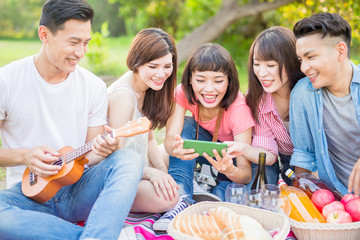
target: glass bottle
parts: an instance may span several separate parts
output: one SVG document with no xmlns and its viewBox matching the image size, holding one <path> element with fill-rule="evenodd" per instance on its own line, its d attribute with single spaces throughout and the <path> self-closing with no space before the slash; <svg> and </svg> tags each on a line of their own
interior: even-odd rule
<svg viewBox="0 0 360 240">
<path fill-rule="evenodd" d="M 292 169 L 288 169 L 285 173 L 285 175 L 289 177 L 293 182 L 293 186 L 299 188 L 305 192 L 309 197 L 311 199 L 313 193 L 317 190 L 322 189 L 326 189 L 333 193 L 335 200 L 340 201 L 341 201 L 342 195 L 339 193 L 333 190 L 329 187 L 323 182 L 315 176 L 309 173 L 305 173 L 295 174 L 293 170 Z"/>
<path fill-rule="evenodd" d="M 279 187 L 281 191 L 281 195 L 286 195 L 289 200 L 291 207 L 291 211 L 289 217 L 295 220 L 300 222 L 319 223 L 325 223 L 326 221 L 322 214 L 319 211 L 312 202 L 305 192 L 298 188 L 292 186 L 288 186 L 279 175 Z"/>
<path fill-rule="evenodd" d="M 264 152 L 260 152 L 259 155 L 258 166 L 255 178 L 254 179 L 253 183 L 251 186 L 251 190 L 255 189 L 256 190 L 264 188 L 265 184 L 267 184 L 266 171 L 265 173 L 266 159 L 266 155 Z"/>
</svg>

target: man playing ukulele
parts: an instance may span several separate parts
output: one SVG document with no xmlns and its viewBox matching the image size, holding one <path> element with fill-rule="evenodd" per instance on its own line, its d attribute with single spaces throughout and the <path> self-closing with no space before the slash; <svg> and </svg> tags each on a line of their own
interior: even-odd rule
<svg viewBox="0 0 360 240">
<path fill-rule="evenodd" d="M 83 58 L 90 40 L 91 26 L 94 14 L 93 10 L 84 0 L 48 0 L 43 7 L 38 32 L 42 45 L 38 54 L 21 59 L 0 68 L 0 126 L 3 148 L 0 148 L 0 167 L 7 167 L 7 189 L 0 191 L 0 239 L 117 239 L 133 202 L 142 173 L 143 158 L 129 150 L 116 150 L 119 141 L 109 135 L 103 138 L 107 107 L 107 96 L 105 83 L 93 74 L 78 65 L 79 60 Z M 56 151 L 67 145 L 77 148 L 92 140 L 91 151 L 86 155 L 88 168 L 84 172 L 79 181 L 73 184 L 63 187 L 48 201 L 41 204 L 25 196 L 21 189 L 21 178 L 26 166 L 35 176 L 46 177 L 58 174 L 62 166 L 51 164 L 58 161 L 60 154 Z M 86 227 L 81 227 L 71 223 L 87 219 Z"/>
</svg>

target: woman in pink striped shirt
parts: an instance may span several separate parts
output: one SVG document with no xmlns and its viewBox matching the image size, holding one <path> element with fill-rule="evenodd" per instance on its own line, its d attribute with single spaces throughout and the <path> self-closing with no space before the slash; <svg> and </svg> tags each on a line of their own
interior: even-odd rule
<svg viewBox="0 0 360 240">
<path fill-rule="evenodd" d="M 304 76 L 300 69 L 300 63 L 296 55 L 295 46 L 296 40 L 291 30 L 279 26 L 275 26 L 265 30 L 257 36 L 250 49 L 248 66 L 249 84 L 248 93 L 246 99 L 248 105 L 256 122 L 252 135 L 252 146 L 241 143 L 231 143 L 228 152 L 235 155 L 241 154 L 253 163 L 253 168 L 257 167 L 259 152 L 265 152 L 267 157 L 266 160 L 267 168 L 266 172 L 269 183 L 276 183 L 279 171 L 277 159 L 279 155 L 284 170 L 288 169 L 293 147 L 289 134 L 289 108 L 290 94 L 297 81 Z"/>
</svg>

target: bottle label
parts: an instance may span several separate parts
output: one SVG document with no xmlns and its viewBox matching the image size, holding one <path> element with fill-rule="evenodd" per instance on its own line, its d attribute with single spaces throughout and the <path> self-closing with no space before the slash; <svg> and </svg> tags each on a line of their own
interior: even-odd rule
<svg viewBox="0 0 360 240">
<path fill-rule="evenodd" d="M 305 222 L 319 222 L 315 220 L 314 219 L 310 214 L 302 203 L 298 196 L 294 193 L 290 193 L 288 196 L 290 201 L 291 201 L 298 211 L 303 218 Z"/>
</svg>

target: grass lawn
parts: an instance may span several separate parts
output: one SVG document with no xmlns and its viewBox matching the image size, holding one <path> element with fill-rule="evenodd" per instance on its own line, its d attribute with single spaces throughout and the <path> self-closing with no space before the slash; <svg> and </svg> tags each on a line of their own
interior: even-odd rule
<svg viewBox="0 0 360 240">
<path fill-rule="evenodd" d="M 0 181 L 6 180 L 5 179 L 6 175 L 6 171 L 5 168 L 1 168 L 0 166 Z"/>
</svg>

